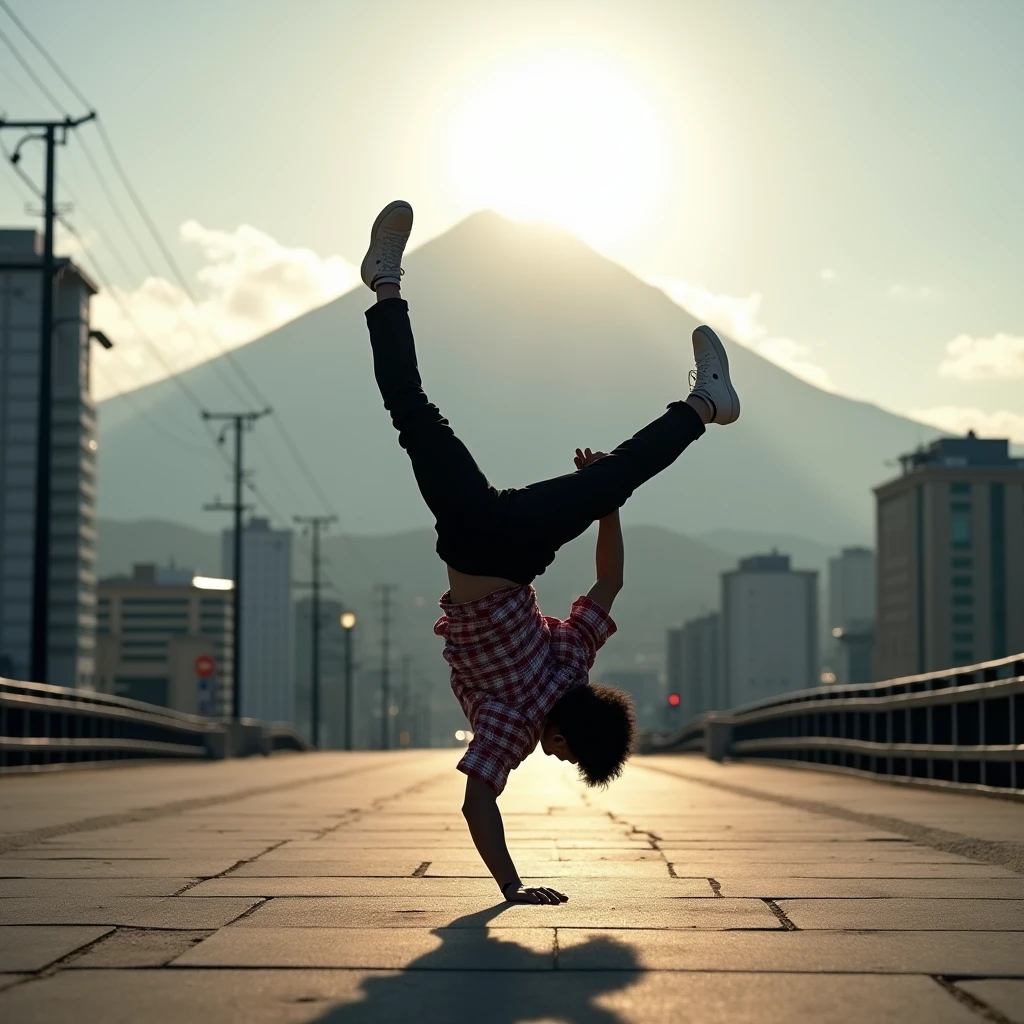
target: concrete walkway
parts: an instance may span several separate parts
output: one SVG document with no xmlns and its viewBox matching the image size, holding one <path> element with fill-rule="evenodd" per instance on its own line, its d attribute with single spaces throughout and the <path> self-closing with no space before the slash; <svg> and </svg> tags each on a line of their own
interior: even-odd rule
<svg viewBox="0 0 1024 1024">
<path fill-rule="evenodd" d="M 567 767 L 535 754 L 515 773 L 501 802 L 510 846 L 523 878 L 556 886 L 571 896 L 564 907 L 507 906 L 476 855 L 459 812 L 463 783 L 452 751 L 281 756 L 266 760 L 105 769 L 0 781 L 0 1019 L 6 1022 L 327 1022 L 331 1024 L 568 1022 L 578 1024 L 646 1022 L 870 1023 L 1024 1021 L 1024 804 L 916 790 L 794 769 L 715 764 L 691 757 L 639 757 L 606 793 L 584 790 Z"/>
</svg>

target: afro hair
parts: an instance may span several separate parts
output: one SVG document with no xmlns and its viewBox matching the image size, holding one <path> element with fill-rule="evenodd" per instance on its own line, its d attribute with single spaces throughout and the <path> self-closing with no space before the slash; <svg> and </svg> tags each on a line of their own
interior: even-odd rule
<svg viewBox="0 0 1024 1024">
<path fill-rule="evenodd" d="M 633 751 L 636 720 L 633 700 L 627 693 L 609 686 L 596 684 L 577 687 L 561 697 L 551 710 L 549 718 L 559 729 L 576 759 L 580 775 L 589 787 L 604 786 L 621 775 L 625 761 Z"/>
</svg>

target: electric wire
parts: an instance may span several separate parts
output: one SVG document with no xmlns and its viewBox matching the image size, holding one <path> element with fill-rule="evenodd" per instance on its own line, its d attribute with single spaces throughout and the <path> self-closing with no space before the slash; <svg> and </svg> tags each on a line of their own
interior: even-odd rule
<svg viewBox="0 0 1024 1024">
<path fill-rule="evenodd" d="M 206 312 L 200 304 L 127 174 L 104 124 L 97 113 L 93 121 L 107 155 L 132 204 L 171 270 L 176 282 L 200 314 L 206 319 Z M 329 498 L 278 413 L 270 416 L 301 474 L 326 511 L 336 515 Z M 6 0 L 0 0 L 0 7 L 7 15 L 81 104 L 91 111 L 94 107 L 43 45 L 14 12 Z M 86 157 L 122 227 L 150 270 L 155 275 L 143 248 L 129 227 L 92 153 L 81 139 Z M 249 392 L 264 407 L 270 408 L 271 404 L 230 350 L 224 346 L 213 330 L 207 330 L 208 334 Z M 52 105 L 64 115 L 68 113 L 7 35 L 0 29 L 0 37 L 38 88 Z M 375 575 L 349 534 L 341 530 L 340 535 L 350 550 L 354 561 L 371 581 Z M 194 405 L 202 409 L 195 395 L 170 368 L 157 347 L 153 346 L 160 362 L 182 389 L 190 394 Z M 108 284 L 104 284 L 128 319 L 142 336 L 130 312 Z M 84 240 L 64 219 L 60 218 L 65 227 L 84 245 Z M 212 360 L 214 369 L 227 381 L 217 360 Z M 236 396 L 245 401 L 231 386 Z"/>
</svg>

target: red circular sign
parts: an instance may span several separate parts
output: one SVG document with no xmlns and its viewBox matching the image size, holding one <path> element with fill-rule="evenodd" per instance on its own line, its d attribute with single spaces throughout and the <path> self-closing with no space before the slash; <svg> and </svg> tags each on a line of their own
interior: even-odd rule
<svg viewBox="0 0 1024 1024">
<path fill-rule="evenodd" d="M 205 678 L 213 675 L 216 669 L 216 664 L 213 658 L 208 655 L 202 655 L 197 657 L 194 663 L 194 667 L 196 672 L 200 677 Z"/>
</svg>

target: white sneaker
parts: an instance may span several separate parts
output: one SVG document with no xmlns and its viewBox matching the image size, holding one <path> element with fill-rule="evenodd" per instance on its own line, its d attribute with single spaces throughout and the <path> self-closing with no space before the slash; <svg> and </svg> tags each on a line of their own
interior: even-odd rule
<svg viewBox="0 0 1024 1024">
<path fill-rule="evenodd" d="M 364 283 L 372 290 L 382 283 L 400 284 L 402 275 L 401 260 L 410 235 L 413 222 L 413 211 L 410 203 L 400 200 L 389 203 L 378 215 L 372 227 L 370 245 L 361 265 L 361 276 Z"/>
<path fill-rule="evenodd" d="M 706 325 L 697 327 L 693 332 L 692 338 L 696 369 L 690 373 L 691 393 L 708 402 L 713 412 L 712 422 L 724 425 L 736 421 L 740 414 L 740 401 L 730 379 L 728 360 L 724 347 L 713 330 Z"/>
</svg>

